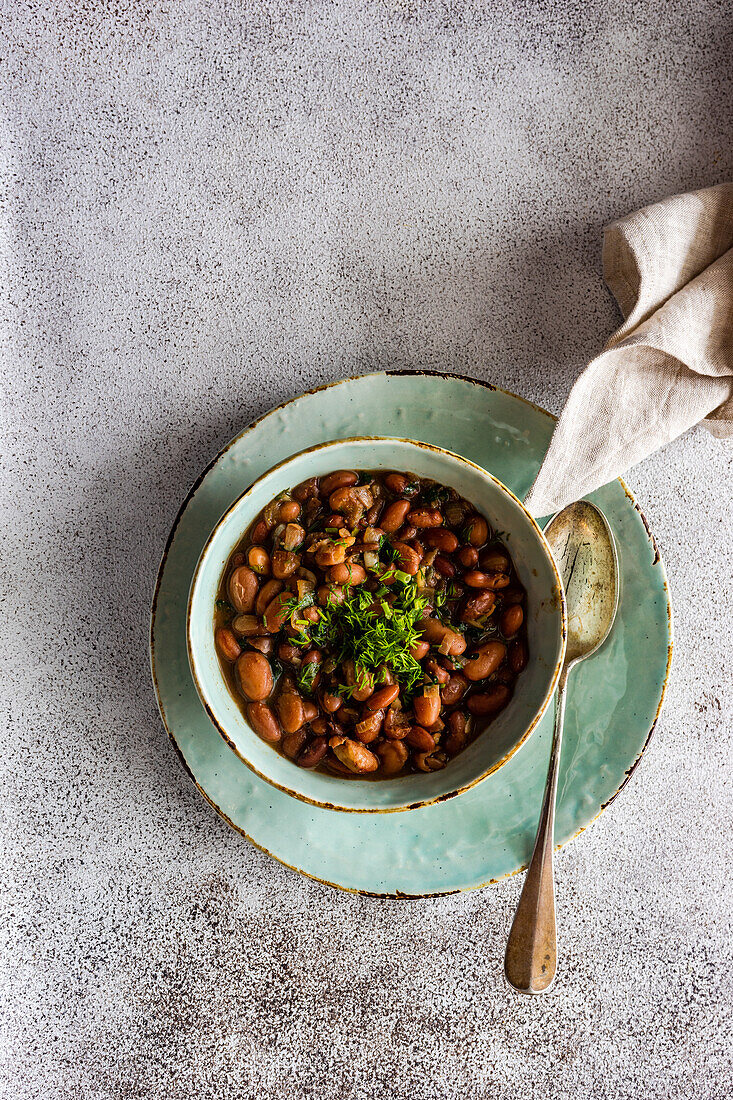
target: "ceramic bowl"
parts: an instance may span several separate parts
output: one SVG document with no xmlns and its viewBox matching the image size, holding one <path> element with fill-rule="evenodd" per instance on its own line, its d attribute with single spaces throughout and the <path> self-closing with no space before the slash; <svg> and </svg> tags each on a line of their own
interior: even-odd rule
<svg viewBox="0 0 733 1100">
<path fill-rule="evenodd" d="M 518 499 L 492 475 L 459 455 L 422 442 L 373 437 L 341 440 L 310 448 L 280 463 L 253 483 L 220 519 L 206 543 L 194 573 L 188 600 L 187 639 L 189 660 L 196 689 L 214 725 L 235 753 L 260 777 L 291 796 L 321 807 L 342 811 L 389 812 L 409 810 L 450 798 L 480 782 L 510 759 L 531 734 L 548 706 L 562 665 L 566 639 L 566 609 L 560 577 L 542 532 Z M 231 552 L 262 508 L 280 492 L 310 478 L 341 469 L 405 470 L 452 487 L 477 507 L 497 530 L 503 531 L 520 579 L 527 592 L 527 627 L 530 658 L 510 703 L 474 742 L 440 771 L 382 780 L 348 779 L 300 768 L 255 734 L 229 690 L 220 669 L 214 641 L 213 614 L 220 577 Z"/>
</svg>

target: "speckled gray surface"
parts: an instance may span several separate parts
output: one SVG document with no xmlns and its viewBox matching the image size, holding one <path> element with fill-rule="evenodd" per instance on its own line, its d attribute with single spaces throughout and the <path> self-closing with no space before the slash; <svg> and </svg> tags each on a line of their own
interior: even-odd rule
<svg viewBox="0 0 733 1100">
<path fill-rule="evenodd" d="M 629 475 L 665 554 L 676 608 L 676 660 L 665 713 L 638 775 L 605 815 L 557 859 L 563 971 L 555 992 L 537 1002 L 514 998 L 503 986 L 500 960 L 520 881 L 476 893 L 407 905 L 334 893 L 271 862 L 215 817 L 183 774 L 158 720 L 147 668 L 147 612 L 160 551 L 185 490 L 220 446 L 257 413 L 313 384 L 382 367 L 439 368 L 490 379 L 558 412 L 572 381 L 618 321 L 599 274 L 602 223 L 665 195 L 732 176 L 733 37 L 729 5 L 719 2 L 377 3 L 31 3 L 3 0 L 0 32 L 3 60 L 3 520 L 3 835 L 1 1096 L 13 1100 L 275 1098 L 719 1098 L 731 1091 L 731 885 L 725 862 L 731 840 L 731 453 L 698 428 Z"/>
</svg>

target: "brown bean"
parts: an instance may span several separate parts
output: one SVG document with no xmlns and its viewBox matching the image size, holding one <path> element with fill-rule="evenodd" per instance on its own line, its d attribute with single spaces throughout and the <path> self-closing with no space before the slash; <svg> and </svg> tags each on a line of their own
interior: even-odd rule
<svg viewBox="0 0 733 1100">
<path fill-rule="evenodd" d="M 396 740 L 404 739 L 409 731 L 410 727 L 410 722 L 405 712 L 388 709 L 385 715 L 383 726 L 383 734 L 386 738 Z"/>
<path fill-rule="evenodd" d="M 442 752 L 435 752 L 431 753 L 416 753 L 413 758 L 416 767 L 425 772 L 435 771 L 445 767 L 447 760 L 446 754 Z"/>
<path fill-rule="evenodd" d="M 228 583 L 228 594 L 230 602 L 238 612 L 249 613 L 253 610 L 259 586 L 256 574 L 246 566 L 239 566 L 230 575 Z"/>
<path fill-rule="evenodd" d="M 523 609 L 518 603 L 505 609 L 500 620 L 500 627 L 503 634 L 507 637 L 513 636 L 521 627 L 524 617 Z"/>
<path fill-rule="evenodd" d="M 365 709 L 361 720 L 354 727 L 354 737 L 364 744 L 368 744 L 375 740 L 379 736 L 384 718 L 384 711 L 380 709 L 376 710 Z"/>
<path fill-rule="evenodd" d="M 313 605 L 305 608 L 300 608 L 299 615 L 307 621 L 313 624 L 317 624 L 320 620 L 322 616 L 318 608 Z"/>
<path fill-rule="evenodd" d="M 391 473 L 384 478 L 384 485 L 392 492 L 398 495 L 403 493 L 409 482 L 408 478 L 405 474 Z"/>
<path fill-rule="evenodd" d="M 437 685 L 429 685 L 423 689 L 422 694 L 416 696 L 413 701 L 413 708 L 417 722 L 421 726 L 429 726 L 436 722 L 439 716 L 441 707 L 440 691 Z"/>
<path fill-rule="evenodd" d="M 454 533 L 444 527 L 440 527 L 426 530 L 423 537 L 428 546 L 439 549 L 445 553 L 453 553 L 457 548 L 459 544 L 458 539 Z"/>
<path fill-rule="evenodd" d="M 404 524 L 396 534 L 399 541 L 408 542 L 416 537 L 417 533 L 417 528 L 409 524 Z"/>
<path fill-rule="evenodd" d="M 399 569 L 413 577 L 419 571 L 421 556 L 417 550 L 405 543 L 400 541 L 393 542 L 393 548 L 397 555 L 396 564 Z"/>
<path fill-rule="evenodd" d="M 391 705 L 398 696 L 400 691 L 398 684 L 389 684 L 375 691 L 367 701 L 366 705 L 369 710 L 375 710 L 385 709 Z"/>
<path fill-rule="evenodd" d="M 382 773 L 386 776 L 392 776 L 397 774 L 405 765 L 409 756 L 409 752 L 405 744 L 401 741 L 388 741 L 378 746 L 376 752 L 380 760 Z"/>
<path fill-rule="evenodd" d="M 436 619 L 426 618 L 418 623 L 423 639 L 431 644 L 439 647 L 441 653 L 452 656 L 462 655 L 466 648 L 466 641 L 462 634 Z"/>
<path fill-rule="evenodd" d="M 250 646 L 267 655 L 269 655 L 273 652 L 275 643 L 273 636 L 255 636 L 248 639 Z"/>
<path fill-rule="evenodd" d="M 478 552 L 473 546 L 465 546 L 460 548 L 456 555 L 457 559 L 464 568 L 472 568 L 477 564 L 479 559 Z"/>
<path fill-rule="evenodd" d="M 458 710 L 452 713 L 448 718 L 448 725 L 449 733 L 444 743 L 445 750 L 451 755 L 455 755 L 465 747 L 468 741 L 467 715 L 462 711 Z"/>
<path fill-rule="evenodd" d="M 497 549 L 493 549 L 489 548 L 481 553 L 479 561 L 482 570 L 489 573 L 495 572 L 502 573 L 508 572 L 510 567 L 510 560 L 507 554 Z"/>
<path fill-rule="evenodd" d="M 433 736 L 421 726 L 415 725 L 409 729 L 405 739 L 410 746 L 421 752 L 427 752 L 432 751 L 435 747 L 435 741 Z"/>
<path fill-rule="evenodd" d="M 248 564 L 250 569 L 260 576 L 266 576 L 270 574 L 271 570 L 271 564 L 269 555 L 263 546 L 251 546 L 248 552 Z"/>
<path fill-rule="evenodd" d="M 293 599 L 292 594 L 286 591 L 283 591 L 268 604 L 263 616 L 263 619 L 266 630 L 271 633 L 275 633 L 281 629 L 284 624 L 290 617 L 292 613 L 292 603 Z"/>
<path fill-rule="evenodd" d="M 341 696 L 324 690 L 321 700 L 321 704 L 324 710 L 330 713 L 335 713 L 342 706 L 343 700 Z"/>
<path fill-rule="evenodd" d="M 501 642 L 495 641 L 484 642 L 478 649 L 476 657 L 466 662 L 463 667 L 463 673 L 467 679 L 473 682 L 485 679 L 498 669 L 506 655 L 506 648 Z"/>
<path fill-rule="evenodd" d="M 293 760 L 300 753 L 308 737 L 307 731 L 303 728 L 297 730 L 284 736 L 281 743 L 282 751 Z"/>
<path fill-rule="evenodd" d="M 362 669 L 357 677 L 354 661 L 350 660 L 346 660 L 343 665 L 347 685 L 352 688 L 351 697 L 355 702 L 362 702 L 369 698 L 374 692 L 374 680 L 372 675 L 367 671 Z"/>
<path fill-rule="evenodd" d="M 291 576 L 296 571 L 300 564 L 300 556 L 292 551 L 282 550 L 277 550 L 272 553 L 271 560 L 271 564 L 273 576 L 278 579 L 285 579 Z"/>
<path fill-rule="evenodd" d="M 291 663 L 300 657 L 300 651 L 298 647 L 285 642 L 282 642 L 278 647 L 278 658 L 285 663 Z"/>
<path fill-rule="evenodd" d="M 333 543 L 320 547 L 315 554 L 315 562 L 320 569 L 324 570 L 344 562 L 346 557 L 346 545 Z"/>
<path fill-rule="evenodd" d="M 266 582 L 262 587 L 257 597 L 255 604 L 255 611 L 257 615 L 262 616 L 269 604 L 283 589 L 283 583 L 279 580 L 272 579 Z"/>
<path fill-rule="evenodd" d="M 450 678 L 441 691 L 441 698 L 444 705 L 449 706 L 454 704 L 460 700 L 468 688 L 468 680 L 460 673 L 454 673 Z"/>
<path fill-rule="evenodd" d="M 276 716 L 270 707 L 265 702 L 252 702 L 247 705 L 246 711 L 248 720 L 255 731 L 262 739 L 271 743 L 278 743 L 282 737 L 282 731 Z"/>
<path fill-rule="evenodd" d="M 443 526 L 443 517 L 441 512 L 436 509 L 422 508 L 418 508 L 409 511 L 406 518 L 407 522 L 418 528 L 436 528 Z"/>
<path fill-rule="evenodd" d="M 296 500 L 284 501 L 280 506 L 278 510 L 278 522 L 292 523 L 299 517 L 301 510 L 301 506 Z"/>
<path fill-rule="evenodd" d="M 245 555 L 241 552 L 236 552 L 231 558 L 229 563 L 232 568 L 235 568 L 245 563 Z"/>
<path fill-rule="evenodd" d="M 248 650 L 241 654 L 237 661 L 236 669 L 242 693 L 251 701 L 260 701 L 266 699 L 272 691 L 273 685 L 273 679 L 271 667 L 267 657 L 258 651 Z"/>
<path fill-rule="evenodd" d="M 242 652 L 241 647 L 231 629 L 222 627 L 216 630 L 215 639 L 221 656 L 226 660 L 232 662 L 236 660 Z"/>
<path fill-rule="evenodd" d="M 379 767 L 379 759 L 368 749 L 358 741 L 349 738 L 333 737 L 330 742 L 331 747 L 339 760 L 354 773 L 366 773 L 374 771 Z"/>
<path fill-rule="evenodd" d="M 406 516 L 410 509 L 410 503 L 406 500 L 400 500 L 392 503 L 385 508 L 381 518 L 381 528 L 388 533 L 395 533 L 402 525 Z"/>
<path fill-rule="evenodd" d="M 478 716 L 485 716 L 496 713 L 508 703 L 511 694 L 508 686 L 501 684 L 496 684 L 490 691 L 473 695 L 468 698 L 467 705 L 470 712 Z"/>
<path fill-rule="evenodd" d="M 368 577 L 366 571 L 362 566 L 357 563 L 352 562 L 344 563 L 330 567 L 328 574 L 328 578 L 332 583 L 342 585 L 358 585 L 364 583 Z"/>
<path fill-rule="evenodd" d="M 311 741 L 295 760 L 298 766 L 305 768 L 313 768 L 320 764 L 327 753 L 328 749 L 327 739 L 323 736 L 318 736 Z"/>
<path fill-rule="evenodd" d="M 489 529 L 487 521 L 481 515 L 473 514 L 468 519 L 466 527 L 467 529 L 467 539 L 470 544 L 475 547 L 481 547 L 486 543 L 489 533 Z"/>
<path fill-rule="evenodd" d="M 282 548 L 286 551 L 294 551 L 300 549 L 304 541 L 306 533 L 304 528 L 300 525 L 296 523 L 288 523 L 285 527 L 282 537 Z"/>
<path fill-rule="evenodd" d="M 430 645 L 428 641 L 418 641 L 409 650 L 410 654 L 415 660 L 420 661 L 424 658 L 429 651 Z"/>
<path fill-rule="evenodd" d="M 277 699 L 275 705 L 284 733 L 292 733 L 301 728 L 305 722 L 305 714 L 302 698 L 297 693 L 282 691 Z"/>
<path fill-rule="evenodd" d="M 319 716 L 319 708 L 315 703 L 308 699 L 304 699 L 303 702 L 304 717 L 306 723 L 310 723 Z"/>
<path fill-rule="evenodd" d="M 463 579 L 467 585 L 474 588 L 495 590 L 506 587 L 509 583 L 510 579 L 508 575 L 500 573 L 485 573 L 481 571 L 473 570 L 465 572 Z"/>
<path fill-rule="evenodd" d="M 264 628 L 257 615 L 245 614 L 235 616 L 231 623 L 231 627 L 234 632 L 239 635 L 247 638 L 256 636 L 264 633 Z"/>
<path fill-rule="evenodd" d="M 359 477 L 357 473 L 353 471 L 342 470 L 330 474 L 321 479 L 320 488 L 320 494 L 324 499 L 329 497 L 336 490 L 357 484 Z"/>
<path fill-rule="evenodd" d="M 261 518 L 253 528 L 251 534 L 251 540 L 252 544 L 263 544 L 268 537 L 270 530 L 270 526 L 264 518 Z"/>
<path fill-rule="evenodd" d="M 496 602 L 496 598 L 492 590 L 482 590 L 476 595 L 470 597 L 465 600 L 461 616 L 464 621 L 470 622 L 474 621 L 484 615 L 490 614 L 493 610 Z"/>
<path fill-rule="evenodd" d="M 435 658 L 431 658 L 425 662 L 425 668 L 437 682 L 441 685 L 446 684 L 450 678 L 450 672 L 440 665 Z"/>
<path fill-rule="evenodd" d="M 448 578 L 455 577 L 456 569 L 452 562 L 449 559 L 442 555 L 438 555 L 434 560 L 433 565 L 437 572 Z"/>
<path fill-rule="evenodd" d="M 518 586 L 509 586 L 502 591 L 502 601 L 505 608 L 511 605 L 520 604 L 523 602 L 525 594 L 523 589 Z"/>
<path fill-rule="evenodd" d="M 326 734 L 328 727 L 328 721 L 322 716 L 320 716 L 310 722 L 310 728 L 313 733 L 319 736 L 322 736 Z"/>
<path fill-rule="evenodd" d="M 369 509 L 366 514 L 366 519 L 370 527 L 375 527 L 380 517 L 383 507 L 383 502 L 379 501 Z"/>
<path fill-rule="evenodd" d="M 524 669 L 527 663 L 527 650 L 524 642 L 520 640 L 515 640 L 510 647 L 509 661 L 512 671 L 518 673 Z"/>
<path fill-rule="evenodd" d="M 293 497 L 299 502 L 304 503 L 308 500 L 318 495 L 319 483 L 318 478 L 313 477 L 299 484 L 292 492 Z"/>
</svg>

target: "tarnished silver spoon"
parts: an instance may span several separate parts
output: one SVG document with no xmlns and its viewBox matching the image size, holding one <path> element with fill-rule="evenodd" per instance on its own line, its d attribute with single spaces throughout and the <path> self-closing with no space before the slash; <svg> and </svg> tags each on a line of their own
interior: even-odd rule
<svg viewBox="0 0 733 1100">
<path fill-rule="evenodd" d="M 565 508 L 550 521 L 544 532 L 560 571 L 567 600 L 568 630 L 567 650 L 556 693 L 554 733 L 544 797 L 534 849 L 508 940 L 505 958 L 505 974 L 509 983 L 520 992 L 538 994 L 550 989 L 556 975 L 557 953 L 553 861 L 555 806 L 568 674 L 577 663 L 594 653 L 608 637 L 616 614 L 619 590 L 617 551 L 612 533 L 602 512 L 590 502 L 580 501 Z"/>
</svg>

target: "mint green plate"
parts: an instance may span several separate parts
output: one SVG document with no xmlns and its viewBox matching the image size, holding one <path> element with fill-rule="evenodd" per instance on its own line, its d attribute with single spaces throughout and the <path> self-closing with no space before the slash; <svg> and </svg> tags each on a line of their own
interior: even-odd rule
<svg viewBox="0 0 733 1100">
<path fill-rule="evenodd" d="M 399 372 L 367 375 L 318 389 L 271 411 L 231 442 L 205 471 L 184 502 L 166 546 L 157 581 L 151 625 L 151 660 L 161 717 L 183 763 L 204 797 L 228 822 L 264 851 L 297 871 L 343 889 L 389 896 L 424 896 L 484 886 L 525 867 L 531 853 L 542 797 L 552 730 L 551 709 L 519 753 L 484 781 L 455 799 L 400 814 L 353 814 L 318 808 L 288 796 L 255 775 L 224 742 L 201 705 L 190 674 L 186 646 L 186 609 L 190 582 L 202 548 L 220 516 L 253 480 L 289 455 L 323 441 L 363 435 L 396 436 L 424 441 L 459 453 L 485 468 L 522 499 L 533 480 L 555 425 L 551 415 L 513 395 L 483 383 L 451 375 Z M 616 623 L 604 648 L 577 668 L 568 692 L 555 836 L 561 845 L 582 831 L 611 801 L 628 780 L 647 745 L 660 710 L 671 659 L 671 609 L 664 567 L 645 519 L 622 481 L 613 482 L 592 495 L 607 517 L 618 542 L 622 591 Z"/>
</svg>

